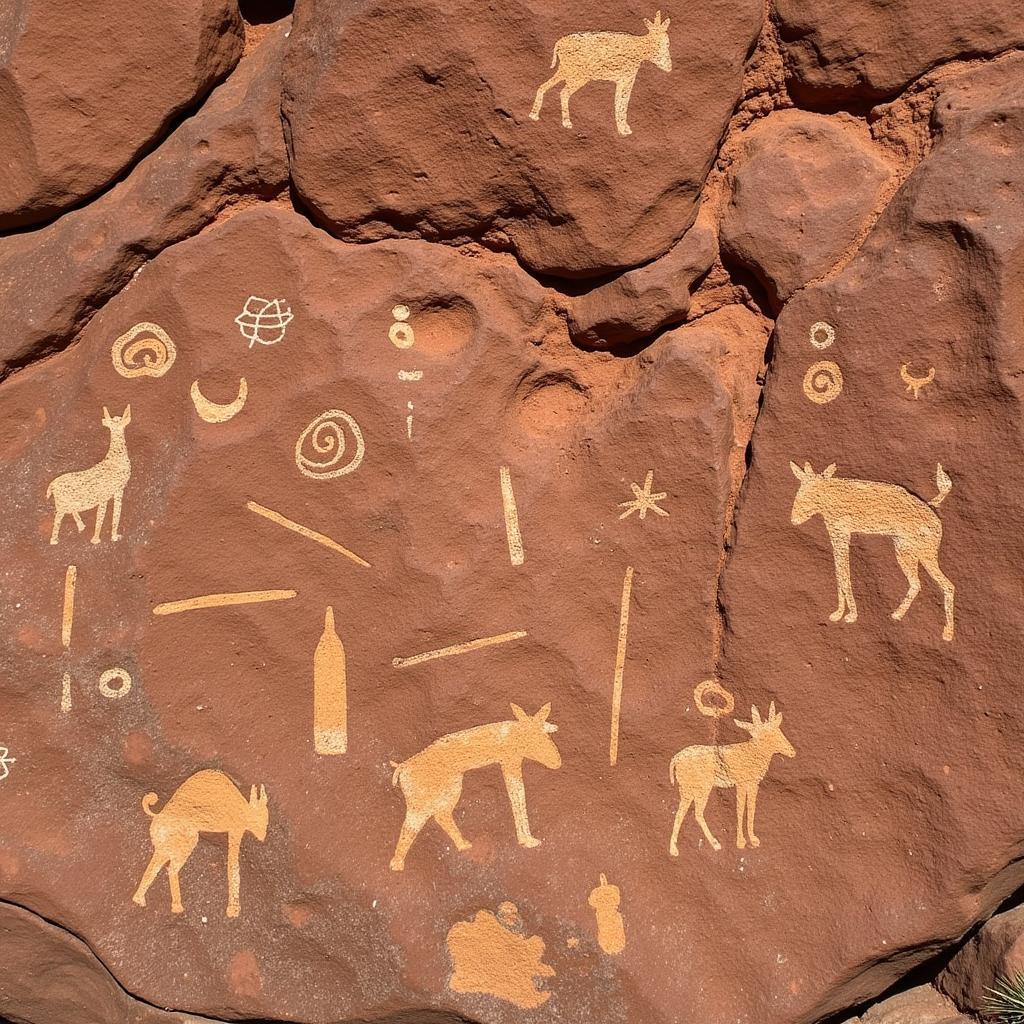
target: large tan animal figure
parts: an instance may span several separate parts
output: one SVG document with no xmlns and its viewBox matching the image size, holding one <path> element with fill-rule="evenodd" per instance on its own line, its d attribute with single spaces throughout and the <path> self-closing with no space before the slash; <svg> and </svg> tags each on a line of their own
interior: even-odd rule
<svg viewBox="0 0 1024 1024">
<path fill-rule="evenodd" d="M 643 19 L 648 32 L 644 35 L 606 32 L 585 32 L 564 36 L 555 43 L 551 67 L 558 67 L 555 73 L 538 88 L 530 117 L 534 120 L 539 120 L 545 93 L 560 83 L 562 125 L 571 129 L 569 102 L 572 95 L 591 81 L 609 81 L 615 83 L 614 114 L 619 135 L 630 135 L 631 130 L 627 122 L 627 114 L 634 82 L 643 62 L 649 61 L 665 72 L 673 70 L 667 32 L 671 19 L 661 20 L 660 10 L 653 21 Z"/>
<path fill-rule="evenodd" d="M 72 516 L 80 533 L 86 528 L 80 513 L 96 509 L 95 530 L 90 542 L 98 544 L 108 504 L 113 503 L 111 518 L 111 541 L 120 540 L 119 526 L 123 493 L 131 472 L 124 431 L 131 421 L 131 409 L 129 404 L 121 416 L 112 416 L 104 406 L 101 423 L 110 431 L 110 442 L 107 454 L 99 463 L 87 469 L 63 474 L 54 479 L 47 488 L 46 497 L 54 500 L 55 509 L 50 544 L 57 544 L 62 519 L 68 514 Z"/>
<path fill-rule="evenodd" d="M 218 770 L 201 770 L 182 783 L 160 812 L 154 812 L 151 807 L 159 798 L 156 793 L 149 793 L 142 800 L 143 810 L 152 818 L 150 834 L 154 852 L 133 897 L 134 902 L 140 906 L 146 906 L 146 893 L 163 867 L 168 868 L 172 913 L 183 913 L 178 874 L 198 843 L 201 832 L 226 833 L 228 841 L 227 860 L 228 890 L 227 917 L 237 917 L 240 912 L 240 887 L 239 854 L 243 837 L 247 831 L 261 842 L 265 840 L 268 822 L 268 802 L 264 786 L 251 786 L 248 803 L 230 778 Z"/>
<path fill-rule="evenodd" d="M 406 802 L 406 815 L 390 867 L 397 872 L 403 870 L 406 856 L 413 842 L 429 819 L 433 818 L 449 836 L 458 850 L 463 851 L 470 847 L 454 820 L 452 812 L 460 799 L 465 772 L 493 764 L 500 766 L 511 805 L 519 844 L 525 847 L 536 847 L 542 842 L 531 834 L 527 813 L 523 771 L 523 760 L 535 761 L 552 770 L 561 766 L 561 756 L 550 735 L 558 728 L 547 720 L 551 705 L 547 704 L 531 716 L 512 703 L 514 719 L 481 726 L 444 736 L 405 762 L 395 764 L 392 785 L 400 785 Z"/>
<path fill-rule="evenodd" d="M 759 788 L 775 754 L 794 758 L 795 750 L 781 731 L 782 714 L 777 712 L 772 701 L 767 720 L 762 720 L 757 707 L 751 707 L 752 717 L 750 723 L 734 719 L 736 726 L 750 733 L 750 740 L 733 744 L 688 747 L 676 754 L 670 763 L 669 778 L 678 786 L 680 798 L 670 842 L 670 856 L 679 856 L 678 836 L 687 811 L 692 803 L 697 822 L 714 851 L 722 847 L 710 830 L 704 816 L 704 810 L 713 789 L 735 787 L 737 791 L 736 813 L 737 847 L 743 849 L 748 844 L 744 834 L 744 815 L 746 819 L 746 835 L 751 846 L 756 847 L 761 844 L 753 829 Z"/>
<path fill-rule="evenodd" d="M 952 482 L 939 464 L 936 471 L 937 496 L 927 503 L 898 485 L 835 477 L 835 463 L 816 475 L 808 462 L 802 469 L 792 461 L 789 466 L 800 483 L 792 508 L 791 522 L 798 526 L 817 514 L 822 515 L 833 549 L 839 605 L 830 616 L 831 621 L 856 622 L 858 614 L 850 577 L 850 539 L 854 533 L 892 536 L 897 560 L 908 582 L 908 593 L 892 615 L 893 620 L 902 620 L 920 590 L 919 566 L 923 565 L 928 573 L 943 591 L 945 619 L 943 639 L 950 642 L 954 636 L 954 586 L 939 567 L 938 558 L 943 526 L 934 510 L 952 489 Z"/>
</svg>

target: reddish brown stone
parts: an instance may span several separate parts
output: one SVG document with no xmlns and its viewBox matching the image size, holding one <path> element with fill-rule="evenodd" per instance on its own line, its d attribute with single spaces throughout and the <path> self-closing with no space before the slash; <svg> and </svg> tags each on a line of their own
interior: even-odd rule
<svg viewBox="0 0 1024 1024">
<path fill-rule="evenodd" d="M 1024 907 L 1017 908 L 994 916 L 969 940 L 939 975 L 935 984 L 963 1010 L 980 1014 L 986 1009 L 992 989 L 1001 981 L 1011 981 L 1024 972 Z"/>
<path fill-rule="evenodd" d="M 971 0 L 935 7 L 910 0 L 779 0 L 775 7 L 792 87 L 801 96 L 822 103 L 860 99 L 876 100 L 893 95 L 930 68 L 948 61 L 989 56 L 1024 45 L 1024 8 L 1019 4 L 993 0 Z"/>
<path fill-rule="evenodd" d="M 922 985 L 890 997 L 869 1008 L 859 1019 L 860 1024 L 971 1024 L 972 1019 L 959 1014 L 954 1005 L 930 985 Z"/>
<path fill-rule="evenodd" d="M 788 109 L 759 122 L 745 137 L 744 150 L 732 172 L 732 192 L 721 223 L 721 244 L 725 257 L 751 272 L 762 282 L 776 308 L 798 289 L 829 271 L 865 229 L 891 171 L 873 151 L 866 129 L 851 120 L 847 122 Z"/>
<path fill-rule="evenodd" d="M 65 346 L 104 302 L 127 284 L 147 259 L 204 227 L 227 208 L 253 198 L 269 198 L 285 188 L 289 174 L 279 118 L 280 75 L 286 28 L 281 25 L 243 61 L 231 78 L 216 90 L 201 112 L 181 125 L 155 153 L 143 159 L 125 180 L 94 202 L 45 227 L 0 239 L 0 305 L 20 313 L 0 340 L 0 378 L 26 362 Z"/>
<path fill-rule="evenodd" d="M 374 2 L 356 8 L 314 0 L 297 10 L 287 65 L 285 104 L 296 188 L 319 220 L 344 239 L 361 241 L 392 237 L 482 241 L 493 248 L 510 248 L 532 271 L 584 278 L 648 261 L 666 252 L 691 224 L 700 190 L 741 89 L 743 62 L 760 28 L 763 7 L 752 0 L 713 0 L 675 16 L 668 32 L 673 65 L 668 74 L 645 61 L 639 71 L 629 108 L 630 136 L 616 134 L 612 83 L 587 84 L 571 99 L 572 130 L 561 127 L 557 88 L 547 94 L 538 122 L 529 117 L 537 88 L 552 74 L 553 47 L 566 34 L 600 30 L 644 35 L 643 11 L 623 2 L 562 7 L 536 2 L 510 7 L 427 0 L 404 6 Z"/>
<path fill-rule="evenodd" d="M 166 131 L 169 124 L 231 70 L 243 50 L 242 23 L 236 5 L 228 0 L 189 0 L 172 4 L 139 2 L 126 5 L 115 0 L 15 0 L 0 16 L 0 38 L 6 38 L 0 69 L 0 152 L 4 153 L 4 172 L 0 179 L 0 230 L 44 220 L 103 189 Z"/>
</svg>

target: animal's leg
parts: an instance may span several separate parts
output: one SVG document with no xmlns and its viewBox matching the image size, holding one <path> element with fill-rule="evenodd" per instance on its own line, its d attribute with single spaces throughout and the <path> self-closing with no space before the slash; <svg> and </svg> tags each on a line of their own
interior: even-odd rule
<svg viewBox="0 0 1024 1024">
<path fill-rule="evenodd" d="M 240 878 L 239 857 L 242 834 L 238 833 L 230 833 L 228 838 L 227 857 L 228 898 L 226 916 L 231 917 L 238 917 L 240 913 Z"/>
<path fill-rule="evenodd" d="M 704 815 L 704 811 L 710 795 L 711 790 L 701 793 L 697 793 L 694 798 L 695 804 L 695 816 L 705 836 L 713 849 L 717 851 L 721 849 L 721 845 L 711 832 L 706 822 Z"/>
<path fill-rule="evenodd" d="M 168 870 L 168 874 L 171 897 L 171 907 L 172 913 L 181 914 L 184 910 L 181 900 L 179 873 L 183 864 L 177 860 L 172 860 L 169 865 Z"/>
<path fill-rule="evenodd" d="M 390 866 L 392 870 L 399 871 L 404 870 L 405 859 L 414 841 L 430 816 L 429 812 L 407 808 L 406 815 Z"/>
<path fill-rule="evenodd" d="M 894 620 L 901 620 L 920 591 L 918 548 L 902 538 L 895 538 L 894 543 L 896 558 L 908 582 L 908 592 L 899 606 L 891 615 Z"/>
<path fill-rule="evenodd" d="M 686 814 L 692 802 L 692 796 L 688 794 L 684 795 L 680 789 L 680 799 L 674 822 L 669 851 L 671 856 L 676 857 L 679 855 L 678 844 L 678 837 Z"/>
<path fill-rule="evenodd" d="M 943 591 L 944 599 L 945 625 L 943 631 L 943 640 L 952 641 L 954 634 L 954 601 L 955 587 L 938 566 L 938 545 L 936 544 L 935 550 L 921 553 L 921 560 L 927 572 Z"/>
<path fill-rule="evenodd" d="M 562 80 L 561 73 L 556 73 L 538 88 L 533 106 L 529 116 L 534 120 L 539 120 L 544 97 L 548 91 Z"/>
<path fill-rule="evenodd" d="M 626 78 L 621 78 L 616 82 L 615 101 L 615 117 L 617 129 L 620 135 L 626 136 L 632 133 L 627 121 L 627 113 L 632 90 L 635 80 L 635 76 L 630 76 Z"/>
<path fill-rule="evenodd" d="M 191 834 L 175 830 L 171 832 L 169 842 L 174 845 L 169 857 L 168 873 L 171 896 L 171 909 L 173 913 L 183 913 L 184 909 L 181 900 L 179 873 L 198 843 L 199 833 Z"/>
<path fill-rule="evenodd" d="M 471 843 L 465 839 L 453 817 L 453 806 L 448 806 L 434 811 L 434 818 L 451 839 L 458 850 L 463 851 L 471 848 Z"/>
<path fill-rule="evenodd" d="M 755 783 L 750 786 L 747 797 L 747 832 L 751 846 L 756 848 L 760 845 L 760 841 L 754 831 L 754 822 L 759 784 Z"/>
<path fill-rule="evenodd" d="M 170 859 L 159 851 L 155 850 L 145 870 L 137 888 L 132 898 L 135 903 L 142 907 L 146 906 L 146 893 L 158 875 L 160 871 Z"/>
<path fill-rule="evenodd" d="M 569 113 L 569 101 L 572 95 L 580 88 L 582 83 L 570 85 L 567 81 L 563 86 L 560 93 L 562 120 L 563 127 L 573 128 Z"/>
<path fill-rule="evenodd" d="M 95 528 L 91 543 L 96 544 L 100 543 L 100 534 L 103 523 L 105 519 L 107 506 L 108 502 L 105 500 L 97 505 L 96 512 L 96 517 Z"/>
<path fill-rule="evenodd" d="M 748 794 L 746 787 L 737 784 L 736 791 L 736 813 L 737 823 L 736 842 L 737 848 L 742 849 L 746 848 L 746 841 L 744 837 L 743 827 L 744 813 L 747 803 Z"/>
<path fill-rule="evenodd" d="M 79 534 L 85 530 L 85 524 L 77 510 L 72 510 L 71 512 Z"/>
<path fill-rule="evenodd" d="M 518 841 L 521 846 L 532 848 L 540 845 L 542 841 L 531 835 L 526 806 L 525 788 L 522 779 L 522 767 L 521 762 L 513 766 L 502 765 L 502 771 L 513 813 Z"/>
<path fill-rule="evenodd" d="M 58 541 L 60 526 L 64 517 L 65 513 L 55 511 L 50 541 L 50 545 L 56 545 Z"/>
<path fill-rule="evenodd" d="M 113 500 L 111 528 L 111 541 L 117 541 L 121 539 L 121 535 L 119 532 L 119 526 L 121 513 L 123 492 L 119 491 L 114 495 Z"/>
<path fill-rule="evenodd" d="M 836 611 L 830 615 L 831 621 L 836 622 L 843 618 L 845 613 L 845 621 L 849 623 L 855 622 L 858 616 L 852 589 L 850 573 L 850 534 L 839 530 L 834 531 L 830 530 L 829 534 L 833 549 L 837 588 L 838 604 Z"/>
</svg>

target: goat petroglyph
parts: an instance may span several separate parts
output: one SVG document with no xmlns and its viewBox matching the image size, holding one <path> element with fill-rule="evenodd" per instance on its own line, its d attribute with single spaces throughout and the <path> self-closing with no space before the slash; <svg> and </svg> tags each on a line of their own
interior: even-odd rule
<svg viewBox="0 0 1024 1024">
<path fill-rule="evenodd" d="M 721 845 L 711 832 L 703 814 L 713 788 L 735 787 L 737 792 L 736 815 L 737 848 L 744 849 L 748 843 L 755 848 L 761 844 L 753 829 L 759 788 L 768 771 L 772 758 L 777 754 L 787 757 L 795 757 L 795 750 L 782 732 L 782 716 L 771 702 L 767 719 L 763 721 L 756 706 L 751 708 L 751 721 L 734 720 L 737 727 L 749 733 L 750 739 L 735 744 L 690 746 L 677 753 L 670 762 L 669 780 L 678 786 L 680 798 L 671 836 L 669 852 L 672 857 L 679 856 L 678 837 L 685 816 L 692 803 L 696 819 L 704 835 L 714 850 L 720 850 Z"/>
<path fill-rule="evenodd" d="M 173 913 L 183 913 L 179 877 L 181 869 L 194 850 L 202 833 L 227 833 L 228 917 L 238 917 L 240 912 L 240 880 L 239 855 L 242 840 L 247 832 L 261 842 L 265 840 L 268 823 L 268 801 L 264 785 L 252 786 L 248 802 L 229 778 L 219 770 L 200 770 L 182 783 L 160 811 L 154 812 L 151 807 L 160 799 L 156 793 L 148 793 L 142 800 L 143 811 L 152 819 L 149 831 L 154 851 L 133 896 L 133 901 L 140 906 L 146 906 L 146 893 L 162 869 L 167 868 Z"/>
<path fill-rule="evenodd" d="M 527 936 L 516 904 L 506 901 L 499 905 L 497 914 L 484 910 L 479 910 L 471 921 L 459 921 L 450 928 L 445 941 L 454 967 L 449 982 L 450 989 L 458 992 L 486 994 L 511 1003 L 523 1009 L 532 1009 L 543 1005 L 550 997 L 551 992 L 538 988 L 537 979 L 555 977 L 555 969 L 543 962 L 545 943 L 539 936 Z"/>
<path fill-rule="evenodd" d="M 511 704 L 514 719 L 471 728 L 444 736 L 403 763 L 391 762 L 393 769 L 392 785 L 401 787 L 406 805 L 406 814 L 391 865 L 393 871 L 403 871 L 410 847 L 428 820 L 433 818 L 461 852 L 472 845 L 464 838 L 452 815 L 462 793 L 464 773 L 494 764 L 500 766 L 513 814 L 518 843 L 525 848 L 537 847 L 541 841 L 532 835 L 528 821 L 522 763 L 528 759 L 553 770 L 561 767 L 561 756 L 550 735 L 558 728 L 548 720 L 551 705 L 547 704 L 531 716 L 516 704 Z"/>
<path fill-rule="evenodd" d="M 159 378 L 168 372 L 176 359 L 176 348 L 170 336 L 158 325 L 147 321 L 137 324 L 114 341 L 112 348 L 112 359 L 115 370 L 123 377 L 130 378 L 145 376 Z"/>
<path fill-rule="evenodd" d="M 538 88 L 530 115 L 533 120 L 539 120 L 545 94 L 554 87 L 560 85 L 562 125 L 572 129 L 568 102 L 572 95 L 592 81 L 615 82 L 614 115 L 618 133 L 623 136 L 631 134 L 627 114 L 634 83 L 642 64 L 648 61 L 664 72 L 671 72 L 672 66 L 667 30 L 671 19 L 662 20 L 660 10 L 653 21 L 643 19 L 648 32 L 643 35 L 614 32 L 585 32 L 563 36 L 555 43 L 551 65 L 557 71 Z"/>
<path fill-rule="evenodd" d="M 79 513 L 96 509 L 95 529 L 91 542 L 98 545 L 108 505 L 112 503 L 111 524 L 111 541 L 121 540 L 119 530 L 123 493 L 131 474 L 131 469 L 124 432 L 131 421 L 131 408 L 129 404 L 121 416 L 112 416 L 104 406 L 101 424 L 111 432 L 108 452 L 100 462 L 87 469 L 63 474 L 54 479 L 47 488 L 46 497 L 53 498 L 55 508 L 50 544 L 57 545 L 61 523 L 66 515 L 71 514 L 80 534 L 86 527 Z"/>
<path fill-rule="evenodd" d="M 295 459 L 297 467 L 304 476 L 317 480 L 333 479 L 354 472 L 360 466 L 365 454 L 365 444 L 361 429 L 353 417 L 343 410 L 331 409 L 322 413 L 313 420 L 300 436 L 295 447 Z M 342 462 L 347 448 L 345 432 L 347 426 L 355 442 L 355 449 L 347 462 Z M 307 440 L 318 458 L 309 458 L 302 450 Z"/>
<path fill-rule="evenodd" d="M 952 482 L 940 464 L 936 469 L 937 496 L 927 503 L 898 485 L 835 477 L 836 464 L 830 465 L 818 475 L 807 462 L 802 469 L 791 461 L 790 467 L 800 484 L 792 507 L 791 522 L 799 526 L 815 515 L 822 515 L 833 549 L 839 605 L 830 616 L 831 621 L 856 622 L 858 614 L 850 576 L 850 541 L 853 534 L 889 535 L 893 540 L 897 560 L 908 581 L 908 593 L 892 615 L 893 620 L 902 620 L 920 590 L 919 565 L 923 566 L 943 592 L 945 619 L 943 639 L 950 642 L 954 635 L 954 586 L 939 567 L 938 559 L 943 527 L 935 511 L 952 489 Z"/>
<path fill-rule="evenodd" d="M 242 377 L 239 384 L 236 398 L 225 404 L 213 403 L 202 394 L 198 380 L 193 381 L 190 390 L 190 396 L 196 411 L 200 418 L 209 423 L 221 423 L 229 421 L 241 411 L 247 399 L 248 392 L 247 381 Z"/>
</svg>

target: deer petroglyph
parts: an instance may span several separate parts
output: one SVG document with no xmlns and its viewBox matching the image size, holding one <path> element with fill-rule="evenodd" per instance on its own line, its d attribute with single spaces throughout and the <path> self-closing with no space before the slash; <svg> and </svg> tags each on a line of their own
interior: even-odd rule
<svg viewBox="0 0 1024 1024">
<path fill-rule="evenodd" d="M 642 64 L 647 60 L 666 73 L 673 69 L 667 32 L 671 19 L 661 20 L 660 10 L 653 21 L 643 19 L 648 32 L 643 35 L 612 32 L 582 32 L 561 37 L 555 44 L 551 65 L 557 71 L 538 88 L 530 117 L 539 120 L 544 97 L 551 88 L 560 85 L 562 123 L 567 129 L 572 127 L 569 111 L 569 101 L 572 95 L 593 80 L 615 82 L 614 114 L 619 135 L 631 135 L 627 114 L 634 82 Z"/>
<path fill-rule="evenodd" d="M 856 622 L 858 614 L 850 577 L 850 540 L 854 533 L 892 536 L 897 560 L 908 582 L 908 593 L 892 615 L 893 620 L 902 620 L 920 590 L 919 565 L 923 566 L 943 592 L 945 619 L 943 639 L 950 642 L 954 635 L 954 586 L 939 567 L 938 558 L 943 526 L 934 510 L 950 492 L 953 483 L 939 464 L 936 471 L 937 496 L 927 503 L 898 485 L 835 477 L 834 463 L 817 475 L 808 462 L 801 468 L 791 461 L 790 466 L 800 485 L 792 507 L 791 522 L 798 526 L 816 514 L 822 515 L 833 549 L 839 606 L 830 616 L 832 621 Z"/>
<path fill-rule="evenodd" d="M 679 856 L 678 837 L 685 816 L 692 803 L 697 822 L 713 849 L 717 851 L 722 847 L 710 830 L 704 816 L 704 810 L 713 789 L 735 787 L 737 791 L 736 813 L 737 847 L 743 849 L 748 843 L 755 848 L 761 844 L 753 829 L 759 788 L 775 754 L 794 758 L 795 750 L 781 730 L 782 714 L 777 712 L 772 701 L 767 720 L 762 720 L 757 707 L 751 707 L 751 722 L 734 719 L 736 726 L 751 734 L 747 741 L 724 745 L 697 745 L 685 748 L 673 757 L 669 769 L 669 780 L 678 786 L 680 798 L 670 842 L 670 856 Z M 746 821 L 746 837 L 744 833 L 744 816 Z"/>
</svg>

